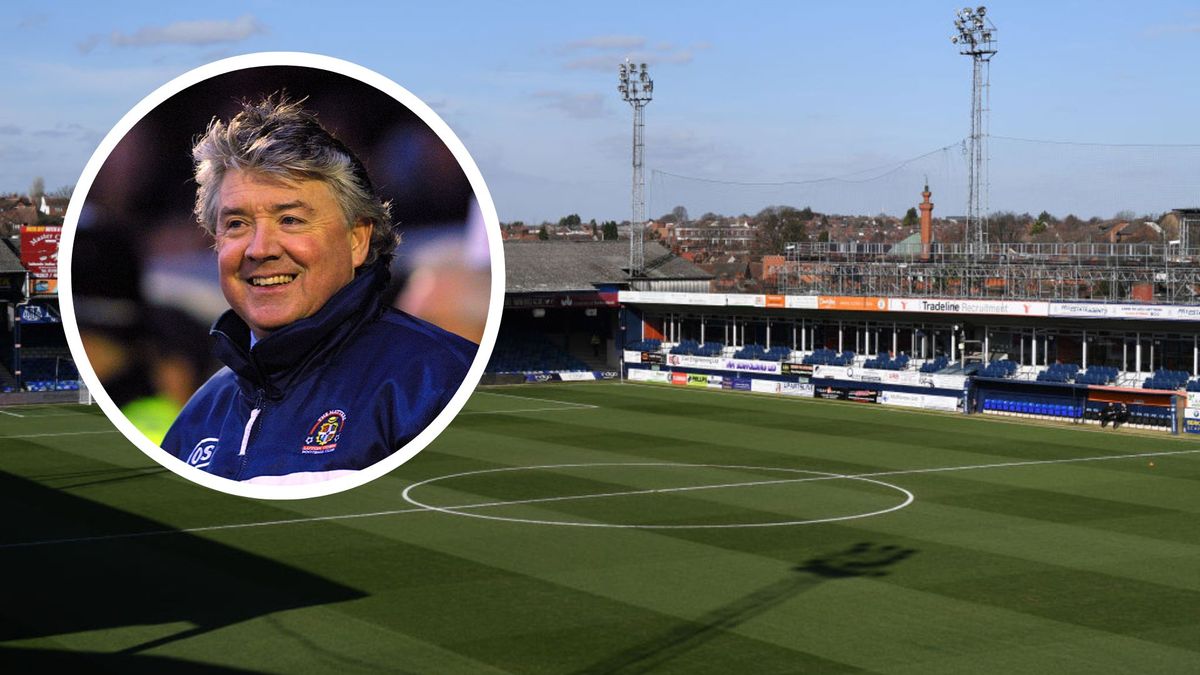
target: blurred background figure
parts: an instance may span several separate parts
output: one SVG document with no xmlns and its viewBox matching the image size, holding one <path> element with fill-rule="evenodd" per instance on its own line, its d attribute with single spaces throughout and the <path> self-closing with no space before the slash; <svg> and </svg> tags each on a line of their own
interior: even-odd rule
<svg viewBox="0 0 1200 675">
<path fill-rule="evenodd" d="M 481 341 L 488 313 L 491 278 L 490 259 L 485 223 L 477 204 L 472 202 L 470 214 L 462 235 L 451 235 L 417 249 L 412 256 L 399 256 L 400 261 L 408 263 L 408 270 L 393 270 L 407 273 L 393 304 L 396 308 L 426 320 L 476 343 Z"/>
<path fill-rule="evenodd" d="M 487 315 L 491 278 L 487 232 L 468 178 L 448 148 L 418 116 L 385 93 L 346 76 L 312 68 L 273 66 L 241 70 L 213 77 L 169 98 L 140 120 L 109 154 L 86 197 L 75 242 L 72 273 L 74 304 L 87 357 L 109 396 L 148 437 L 158 442 L 183 403 L 214 370 L 207 329 L 228 306 L 220 292 L 212 243 L 191 215 L 195 191 L 189 152 L 195 136 L 215 115 L 227 119 L 244 99 L 257 100 L 280 90 L 299 101 L 358 155 L 377 184 L 377 191 L 392 202 L 392 213 L 402 238 L 392 263 L 394 306 L 473 341 L 480 341 Z"/>
<path fill-rule="evenodd" d="M 120 229 L 99 227 L 79 231 L 75 242 L 74 269 L 89 278 L 104 276 L 106 284 L 90 284 L 76 293 L 75 302 L 81 340 L 93 369 L 110 397 L 132 423 L 157 444 L 189 397 L 217 368 L 210 355 L 206 326 L 191 315 L 175 307 L 150 305 L 144 298 L 140 254 Z"/>
</svg>

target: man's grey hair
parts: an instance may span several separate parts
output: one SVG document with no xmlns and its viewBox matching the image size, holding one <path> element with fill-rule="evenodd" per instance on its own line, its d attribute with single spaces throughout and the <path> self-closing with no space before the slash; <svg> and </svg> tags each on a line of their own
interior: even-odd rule
<svg viewBox="0 0 1200 675">
<path fill-rule="evenodd" d="M 198 185 L 194 212 L 201 226 L 212 236 L 216 233 L 220 186 L 228 170 L 245 171 L 287 183 L 302 180 L 320 180 L 327 184 L 344 214 L 348 228 L 360 222 L 369 222 L 373 227 L 365 266 L 391 255 L 399 240 L 390 217 L 390 203 L 378 197 L 362 163 L 349 149 L 321 126 L 314 115 L 283 95 L 271 95 L 257 103 L 243 102 L 241 111 L 226 123 L 215 118 L 193 147 L 194 176 Z"/>
</svg>

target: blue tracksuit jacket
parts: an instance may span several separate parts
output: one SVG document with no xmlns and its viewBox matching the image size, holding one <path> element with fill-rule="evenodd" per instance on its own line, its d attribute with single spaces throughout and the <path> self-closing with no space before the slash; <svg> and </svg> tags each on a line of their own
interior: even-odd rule
<svg viewBox="0 0 1200 675">
<path fill-rule="evenodd" d="M 191 398 L 163 440 L 162 449 L 193 466 L 232 480 L 271 483 L 301 483 L 330 478 L 369 466 L 396 451 L 423 430 L 448 402 L 464 379 L 477 349 L 475 344 L 414 317 L 382 305 L 380 295 L 388 279 L 387 265 L 380 263 L 364 271 L 331 298 L 316 314 L 279 329 L 249 348 L 250 328 L 229 310 L 213 326 L 217 356 L 226 364 Z"/>
</svg>

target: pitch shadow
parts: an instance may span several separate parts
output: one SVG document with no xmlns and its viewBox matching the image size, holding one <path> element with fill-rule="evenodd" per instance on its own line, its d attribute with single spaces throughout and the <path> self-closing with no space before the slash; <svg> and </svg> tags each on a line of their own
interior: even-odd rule
<svg viewBox="0 0 1200 675">
<path fill-rule="evenodd" d="M 667 633 L 653 638 L 579 671 L 577 675 L 602 675 L 644 673 L 682 655 L 826 581 L 866 576 L 875 577 L 887 576 L 888 569 L 915 554 L 915 549 L 862 542 L 842 551 L 809 559 L 792 568 L 788 576 L 710 612 Z"/>
<path fill-rule="evenodd" d="M 95 658 L 97 667 L 115 666 L 124 673 L 139 652 L 267 614 L 366 597 L 363 592 L 269 559 L 174 529 L 170 526 L 53 489 L 11 474 L 0 472 L 0 512 L 6 516 L 0 539 L 0 643 L 117 628 L 183 623 L 192 627 L 123 649 L 124 656 L 63 654 L 48 662 L 74 663 L 81 658 Z M 52 651 L 6 649 L 0 659 L 33 659 Z M 87 540 L 86 536 L 164 531 L 168 534 Z M 81 541 L 46 544 L 37 541 L 73 538 Z"/>
</svg>

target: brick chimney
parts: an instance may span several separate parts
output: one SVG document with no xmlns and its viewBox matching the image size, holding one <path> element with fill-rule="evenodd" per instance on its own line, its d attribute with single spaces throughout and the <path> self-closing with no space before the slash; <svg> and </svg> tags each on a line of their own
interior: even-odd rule
<svg viewBox="0 0 1200 675">
<path fill-rule="evenodd" d="M 927 184 L 926 184 L 922 193 L 923 201 L 919 206 L 920 212 L 921 256 L 922 261 L 927 261 L 930 257 L 932 237 L 932 212 L 934 205 L 930 201 L 931 193 Z"/>
</svg>

